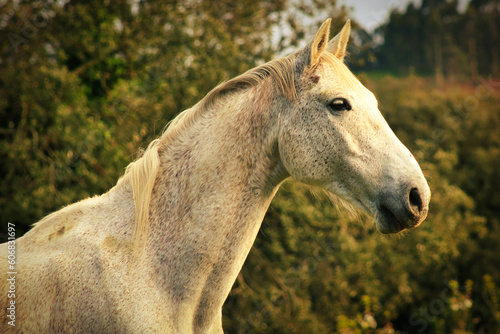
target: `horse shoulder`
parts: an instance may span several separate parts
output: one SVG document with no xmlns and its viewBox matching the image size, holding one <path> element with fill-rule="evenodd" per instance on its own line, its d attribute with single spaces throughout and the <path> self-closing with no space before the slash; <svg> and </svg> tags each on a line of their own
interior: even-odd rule
<svg viewBox="0 0 500 334">
<path fill-rule="evenodd" d="M 109 285 L 109 266 L 118 267 L 120 254 L 125 255 L 128 249 L 132 250 L 132 243 L 127 243 L 123 233 L 113 231 L 126 219 L 117 215 L 118 208 L 110 210 L 115 204 L 106 194 L 77 202 L 47 216 L 38 222 L 34 228 L 16 241 L 17 255 L 16 269 L 22 276 L 17 288 L 24 293 L 18 297 L 18 302 L 23 304 L 24 312 L 19 311 L 19 320 L 25 323 L 25 329 L 40 328 L 59 330 L 78 327 L 78 323 L 92 324 L 98 331 L 107 332 L 106 327 L 114 328 L 118 324 L 112 312 L 103 312 L 99 309 L 113 309 L 110 295 L 105 287 Z M 6 244 L 2 244 L 0 252 L 7 252 Z M 88 319 L 101 318 L 93 322 Z"/>
</svg>

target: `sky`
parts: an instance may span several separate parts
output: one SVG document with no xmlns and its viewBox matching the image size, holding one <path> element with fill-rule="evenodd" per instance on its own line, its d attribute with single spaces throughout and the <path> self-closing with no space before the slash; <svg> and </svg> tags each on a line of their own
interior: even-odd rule
<svg viewBox="0 0 500 334">
<path fill-rule="evenodd" d="M 338 0 L 338 5 L 344 5 L 349 8 L 352 8 L 352 16 L 363 26 L 369 31 L 372 32 L 374 28 L 385 22 L 392 8 L 397 8 L 403 10 L 407 7 L 408 3 L 413 2 L 418 6 L 420 6 L 422 0 Z M 463 10 L 466 6 L 469 0 L 459 0 L 459 9 Z"/>
</svg>

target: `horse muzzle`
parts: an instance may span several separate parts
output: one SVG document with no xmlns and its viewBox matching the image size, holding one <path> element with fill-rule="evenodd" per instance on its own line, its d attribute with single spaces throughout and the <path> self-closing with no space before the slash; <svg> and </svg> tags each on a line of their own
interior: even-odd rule
<svg viewBox="0 0 500 334">
<path fill-rule="evenodd" d="M 386 234 L 399 232 L 406 229 L 410 229 L 419 225 L 427 216 L 431 193 L 426 181 L 425 185 L 406 187 L 402 187 L 403 191 L 394 193 L 384 192 L 378 196 L 375 217 L 377 222 L 377 226 L 380 232 Z"/>
</svg>

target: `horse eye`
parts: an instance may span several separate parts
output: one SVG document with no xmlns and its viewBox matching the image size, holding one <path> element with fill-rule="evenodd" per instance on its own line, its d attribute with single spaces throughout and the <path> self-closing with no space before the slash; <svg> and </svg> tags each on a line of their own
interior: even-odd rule
<svg viewBox="0 0 500 334">
<path fill-rule="evenodd" d="M 352 109 L 352 108 L 349 102 L 344 98 L 334 98 L 328 105 L 329 107 L 332 111 L 339 112 L 347 110 L 348 111 Z"/>
</svg>

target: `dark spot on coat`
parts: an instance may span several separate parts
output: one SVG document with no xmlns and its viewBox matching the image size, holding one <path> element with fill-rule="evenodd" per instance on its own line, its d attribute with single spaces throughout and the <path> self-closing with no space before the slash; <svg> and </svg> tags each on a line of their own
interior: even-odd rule
<svg viewBox="0 0 500 334">
<path fill-rule="evenodd" d="M 51 241 L 53 237 L 57 236 L 61 236 L 64 235 L 65 231 L 65 226 L 62 226 L 58 228 L 57 231 L 56 231 L 52 233 L 48 236 L 48 241 Z"/>
</svg>

